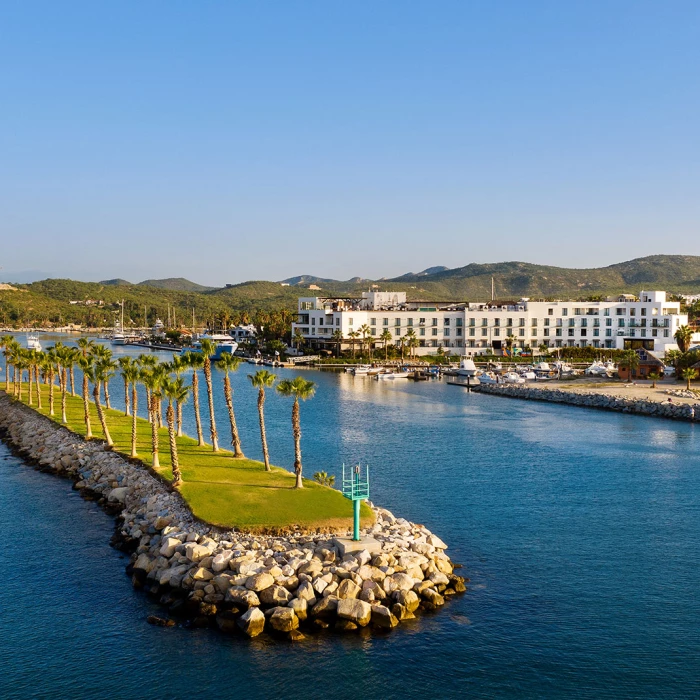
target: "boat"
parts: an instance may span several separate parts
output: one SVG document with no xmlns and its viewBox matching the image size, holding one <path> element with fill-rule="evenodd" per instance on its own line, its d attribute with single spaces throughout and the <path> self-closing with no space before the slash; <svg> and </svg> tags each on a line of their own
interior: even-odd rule
<svg viewBox="0 0 700 700">
<path fill-rule="evenodd" d="M 478 380 L 480 384 L 496 384 L 498 383 L 497 379 L 492 376 L 492 374 L 487 373 L 483 373 L 478 376 Z"/>
<path fill-rule="evenodd" d="M 455 370 L 456 377 L 457 376 L 476 377 L 477 373 L 477 369 L 475 364 L 472 359 L 462 359 L 459 368 Z"/>
<path fill-rule="evenodd" d="M 38 336 L 33 334 L 27 334 L 27 349 L 32 350 L 39 351 L 39 353 L 42 349 Z"/>
<path fill-rule="evenodd" d="M 536 380 L 538 375 L 532 370 L 528 370 L 524 371 L 521 371 L 519 375 L 522 378 L 526 380 Z"/>
<path fill-rule="evenodd" d="M 214 354 L 210 356 L 210 360 L 219 360 L 224 353 L 234 354 L 238 348 L 238 344 L 232 340 L 231 335 L 219 334 L 204 334 L 199 336 L 198 340 L 193 343 L 191 347 L 187 348 L 183 348 L 183 352 L 190 350 L 194 352 L 201 352 L 201 340 L 212 340 L 216 346 L 216 350 Z"/>
<path fill-rule="evenodd" d="M 407 371 L 399 371 L 395 372 L 391 372 L 381 373 L 374 376 L 378 380 L 387 380 L 408 379 L 411 375 L 411 373 Z"/>
<path fill-rule="evenodd" d="M 349 372 L 356 376 L 365 375 L 369 374 L 372 369 L 370 365 L 359 365 L 352 368 L 348 368 Z"/>
<path fill-rule="evenodd" d="M 526 380 L 514 372 L 506 372 L 501 378 L 501 383 L 520 384 L 524 384 Z"/>
<path fill-rule="evenodd" d="M 599 361 L 595 361 L 588 367 L 584 370 L 584 374 L 590 376 L 611 376 L 617 369 L 616 365 L 611 362 L 604 363 Z"/>
</svg>

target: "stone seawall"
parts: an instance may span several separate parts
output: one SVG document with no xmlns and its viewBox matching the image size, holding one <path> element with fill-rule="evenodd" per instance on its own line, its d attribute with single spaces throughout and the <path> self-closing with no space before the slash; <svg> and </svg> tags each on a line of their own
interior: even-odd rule
<svg viewBox="0 0 700 700">
<path fill-rule="evenodd" d="M 672 403 L 655 401 L 633 398 L 623 398 L 600 393 L 586 392 L 574 392 L 557 389 L 534 388 L 521 385 L 490 385 L 482 384 L 477 389 L 482 393 L 528 400 L 544 401 L 628 413 L 688 421 L 700 421 L 700 404 Z"/>
<path fill-rule="evenodd" d="M 215 626 L 225 632 L 238 632 L 253 637 L 264 631 L 293 640 L 304 638 L 300 628 L 315 631 L 329 627 L 347 632 L 369 626 L 390 629 L 415 616 L 415 612 L 439 609 L 451 595 L 464 592 L 464 578 L 453 574 L 454 566 L 446 553 L 447 545 L 423 526 L 395 517 L 389 511 L 372 506 L 377 522 L 365 534 L 375 539 L 374 551 L 365 550 L 343 555 L 344 547 L 333 535 L 295 533 L 286 536 L 254 535 L 210 526 L 195 519 L 180 494 L 142 465 L 106 449 L 104 442 L 84 439 L 0 392 L 0 432 L 6 442 L 29 463 L 73 480 L 76 489 L 118 516 L 113 544 L 132 555 L 127 571 L 135 588 L 145 590 L 167 609 L 167 615 L 148 618 L 154 624 L 173 625 L 178 621 L 198 627 Z"/>
</svg>

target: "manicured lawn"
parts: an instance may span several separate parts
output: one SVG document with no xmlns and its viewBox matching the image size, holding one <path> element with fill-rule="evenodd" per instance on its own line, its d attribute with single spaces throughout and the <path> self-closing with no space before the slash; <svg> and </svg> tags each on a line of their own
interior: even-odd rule
<svg viewBox="0 0 700 700">
<path fill-rule="evenodd" d="M 197 517 L 212 524 L 254 531 L 275 530 L 299 526 L 303 528 L 352 528 L 352 504 L 337 491 L 305 478 L 303 490 L 294 490 L 294 474 L 275 466 L 270 473 L 265 473 L 263 463 L 246 459 L 234 459 L 229 451 L 213 452 L 210 447 L 201 447 L 191 437 L 177 438 L 179 459 L 184 482 L 180 491 Z M 122 411 L 106 411 L 108 427 L 115 445 L 114 451 L 129 456 L 131 449 L 131 417 L 126 417 Z M 67 396 L 67 427 L 76 433 L 85 436 L 85 429 L 82 398 Z M 151 425 L 143 418 L 138 418 L 137 447 L 140 458 L 150 467 L 151 461 Z M 168 481 L 172 479 L 167 429 L 160 429 L 159 474 Z M 90 404 L 93 437 L 102 439 L 102 433 L 95 406 Z M 61 423 L 60 391 L 55 389 L 55 422 Z M 48 416 L 48 387 L 42 385 L 42 414 Z M 363 503 L 362 510 L 363 527 L 374 520 L 370 509 Z M 208 414 L 203 406 L 202 418 L 205 429 L 208 422 Z M 220 436 L 228 429 L 228 422 L 220 423 Z M 26 404 L 28 384 L 24 384 L 22 401 Z M 139 415 L 145 415 L 145 408 L 139 405 Z"/>
</svg>

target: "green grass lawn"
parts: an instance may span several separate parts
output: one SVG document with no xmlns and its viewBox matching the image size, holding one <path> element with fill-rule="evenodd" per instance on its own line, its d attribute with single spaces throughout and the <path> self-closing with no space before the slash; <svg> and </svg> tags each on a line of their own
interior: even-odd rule
<svg viewBox="0 0 700 700">
<path fill-rule="evenodd" d="M 222 450 L 215 454 L 209 446 L 200 447 L 191 437 L 177 438 L 179 460 L 184 482 L 180 490 L 195 516 L 214 525 L 237 528 L 248 531 L 277 531 L 299 527 L 307 529 L 352 528 L 352 504 L 338 491 L 304 478 L 304 489 L 294 490 L 295 474 L 274 466 L 271 472 L 265 472 L 263 462 L 245 459 L 234 459 L 231 452 Z M 131 417 L 126 417 L 122 411 L 110 410 L 106 412 L 108 429 L 114 442 L 114 451 L 129 457 L 131 450 Z M 67 396 L 67 428 L 84 437 L 85 429 L 82 398 Z M 151 463 L 151 425 L 143 418 L 139 418 L 137 425 L 137 447 L 140 459 L 149 467 Z M 160 430 L 159 461 L 158 473 L 168 481 L 172 479 L 167 427 Z M 48 416 L 48 387 L 42 385 L 42 414 L 61 424 L 60 390 L 55 389 L 55 416 Z M 102 439 L 102 432 L 95 407 L 91 402 L 90 407 L 93 437 Z M 373 521 L 371 509 L 362 503 L 362 523 L 365 527 Z M 27 384 L 23 384 L 22 402 L 28 404 Z M 202 416 L 204 426 L 208 425 L 208 414 L 204 406 Z M 145 407 L 139 406 L 139 414 L 145 416 Z M 227 420 L 220 428 L 228 430 Z M 37 410 L 35 396 L 33 408 Z"/>
</svg>

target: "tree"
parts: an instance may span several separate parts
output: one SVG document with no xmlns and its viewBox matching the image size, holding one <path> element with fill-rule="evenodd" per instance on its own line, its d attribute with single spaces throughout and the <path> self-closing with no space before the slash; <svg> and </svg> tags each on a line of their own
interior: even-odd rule
<svg viewBox="0 0 700 700">
<path fill-rule="evenodd" d="M 48 379 L 49 387 L 49 415 L 53 416 L 55 415 L 54 406 L 54 390 L 55 386 L 54 379 L 57 365 L 56 356 L 56 349 L 53 347 L 47 349 L 45 356 L 45 366 L 44 368 Z"/>
<path fill-rule="evenodd" d="M 674 337 L 681 353 L 685 353 L 689 350 L 692 339 L 693 331 L 688 325 L 684 325 L 679 327 L 674 335 Z"/>
<path fill-rule="evenodd" d="M 258 388 L 258 409 L 262 447 L 265 469 L 265 471 L 271 471 L 267 442 L 264 416 L 265 388 L 272 386 L 276 380 L 277 376 L 266 370 L 260 370 L 253 375 L 248 375 L 248 377 L 254 387 Z"/>
<path fill-rule="evenodd" d="M 297 327 L 294 334 L 293 340 L 298 350 L 301 348 L 305 340 L 303 333 Z"/>
<path fill-rule="evenodd" d="M 181 374 L 188 368 L 188 363 L 184 360 L 182 355 L 174 355 L 170 367 L 171 371 L 176 375 L 176 378 L 180 378 Z M 182 411 L 183 403 L 177 401 L 175 407 L 176 417 L 177 437 L 183 437 L 183 415 Z"/>
<path fill-rule="evenodd" d="M 418 346 L 418 340 L 415 333 L 414 329 L 409 327 L 405 335 L 404 340 L 405 345 L 409 348 L 410 357 L 413 358 L 414 356 L 414 348 Z M 438 350 L 438 354 L 441 354 Z"/>
<path fill-rule="evenodd" d="M 359 334 L 357 331 L 351 330 L 348 334 L 348 338 L 351 340 L 352 357 L 355 358 L 355 340 L 358 338 Z"/>
<path fill-rule="evenodd" d="M 10 365 L 8 360 L 12 347 L 17 345 L 17 342 L 12 335 L 7 335 L 0 337 L 0 347 L 3 348 L 3 352 L 5 359 L 5 392 L 9 394 L 10 374 L 9 369 Z"/>
<path fill-rule="evenodd" d="M 93 398 L 101 425 L 104 437 L 109 448 L 112 448 L 114 444 L 108 429 L 105 414 L 100 399 L 100 385 L 106 382 L 108 382 L 114 371 L 111 361 L 103 359 L 97 359 L 90 369 L 89 377 L 93 383 Z"/>
<path fill-rule="evenodd" d="M 210 418 L 210 432 L 212 443 L 213 452 L 219 452 L 218 437 L 216 426 L 213 396 L 213 389 L 211 367 L 211 356 L 216 353 L 216 346 L 214 342 L 208 339 L 201 339 L 201 352 L 204 359 L 203 370 L 207 389 Z"/>
<path fill-rule="evenodd" d="M 660 373 L 654 372 L 650 372 L 647 376 L 647 378 L 651 380 L 652 384 L 651 383 L 651 388 L 656 388 L 656 383 L 661 377 Z"/>
<path fill-rule="evenodd" d="M 391 333 L 388 328 L 385 328 L 381 334 L 379 338 L 384 344 L 385 358 L 385 362 L 388 361 L 388 348 L 391 341 L 392 337 Z"/>
<path fill-rule="evenodd" d="M 72 397 L 76 397 L 75 386 L 74 368 L 82 354 L 79 348 L 68 348 L 67 350 L 68 368 L 70 380 L 70 392 Z"/>
<path fill-rule="evenodd" d="M 276 388 L 281 395 L 289 397 L 293 397 L 292 418 L 292 428 L 294 440 L 295 452 L 294 471 L 296 475 L 295 489 L 303 488 L 302 477 L 302 460 L 300 442 L 301 437 L 299 399 L 304 401 L 313 397 L 315 390 L 315 383 L 302 377 L 297 377 L 292 380 L 284 380 L 280 382 Z"/>
<path fill-rule="evenodd" d="M 164 376 L 154 368 L 150 370 L 142 370 L 142 381 L 146 387 L 150 394 L 150 404 L 149 408 L 151 415 L 152 460 L 152 467 L 157 470 L 160 466 L 159 461 L 159 429 L 157 417 L 157 406 L 162 396 L 161 390 Z"/>
<path fill-rule="evenodd" d="M 631 382 L 633 373 L 638 369 L 640 361 L 638 356 L 636 352 L 632 351 L 628 351 L 626 355 L 618 362 L 618 366 L 622 368 L 626 368 L 628 371 L 628 382 Z"/>
<path fill-rule="evenodd" d="M 101 345 L 97 344 L 93 352 L 94 356 L 106 366 L 108 366 L 112 370 L 109 375 L 111 377 L 118 366 L 116 361 L 112 358 L 112 351 L 105 345 Z M 107 380 L 102 384 L 104 385 L 105 401 L 105 405 L 107 409 L 111 409 L 111 406 L 109 390 L 109 381 Z"/>
<path fill-rule="evenodd" d="M 344 338 L 342 330 L 338 328 L 332 333 L 332 338 L 336 345 L 336 357 L 339 357 L 342 345 Z"/>
<path fill-rule="evenodd" d="M 182 403 L 186 401 L 189 391 L 188 387 L 184 386 L 183 379 L 179 377 L 176 379 L 166 379 L 162 384 L 162 391 L 168 400 L 168 405 L 166 411 L 166 419 L 168 430 L 173 482 L 173 486 L 177 487 L 182 484 L 182 476 L 180 471 L 177 444 L 175 425 L 175 412 L 173 406 L 173 402 Z"/>
<path fill-rule="evenodd" d="M 686 387 L 689 391 L 691 387 L 690 384 L 691 380 L 695 379 L 697 375 L 697 371 L 691 367 L 683 369 L 681 377 L 686 380 Z"/>
<path fill-rule="evenodd" d="M 91 424 L 89 404 L 89 377 L 91 376 L 94 359 L 88 355 L 83 355 L 78 359 L 78 364 L 82 372 L 82 394 L 84 414 L 84 421 L 86 429 L 86 439 L 90 440 L 93 436 L 91 428 Z"/>
<path fill-rule="evenodd" d="M 195 417 L 198 445 L 202 446 L 205 444 L 203 435 L 200 412 L 199 401 L 198 378 L 198 369 L 202 368 L 204 364 L 204 359 L 201 353 L 189 351 L 181 356 L 187 366 L 192 369 L 192 377 L 190 389 L 193 399 L 193 408 Z"/>
<path fill-rule="evenodd" d="M 225 400 L 229 416 L 231 432 L 231 440 L 234 451 L 234 458 L 243 458 L 244 456 L 241 447 L 241 443 L 236 421 L 232 397 L 232 391 L 229 376 L 229 372 L 233 372 L 237 371 L 242 360 L 228 352 L 224 352 L 216 363 L 217 367 L 224 372 L 224 380 L 223 380 Z"/>
<path fill-rule="evenodd" d="M 541 354 L 548 354 L 549 348 L 548 344 L 544 342 L 539 345 L 538 350 Z"/>
<path fill-rule="evenodd" d="M 314 473 L 313 479 L 318 483 L 325 486 L 332 487 L 335 482 L 335 475 L 329 475 L 324 471 Z"/>
<path fill-rule="evenodd" d="M 665 354 L 665 361 L 670 365 L 677 367 L 679 362 L 682 358 L 683 354 L 680 350 L 673 349 L 671 350 L 667 350 Z"/>
<path fill-rule="evenodd" d="M 125 405 L 125 416 L 130 416 L 130 397 L 129 395 L 130 381 L 129 377 L 134 375 L 129 371 L 134 365 L 134 360 L 129 356 L 123 356 L 118 359 L 118 364 L 120 369 L 120 373 L 124 383 Z"/>
<path fill-rule="evenodd" d="M 126 386 L 131 386 L 131 415 L 132 419 L 131 432 L 131 452 L 130 456 L 134 458 L 137 457 L 137 429 L 138 395 L 137 386 L 142 376 L 142 371 L 136 362 L 132 362 L 122 369 L 122 373 Z"/>
<path fill-rule="evenodd" d="M 370 328 L 367 324 L 363 324 L 358 330 L 361 338 L 361 354 L 364 355 L 365 351 L 365 345 L 368 341 L 371 332 Z"/>
</svg>

